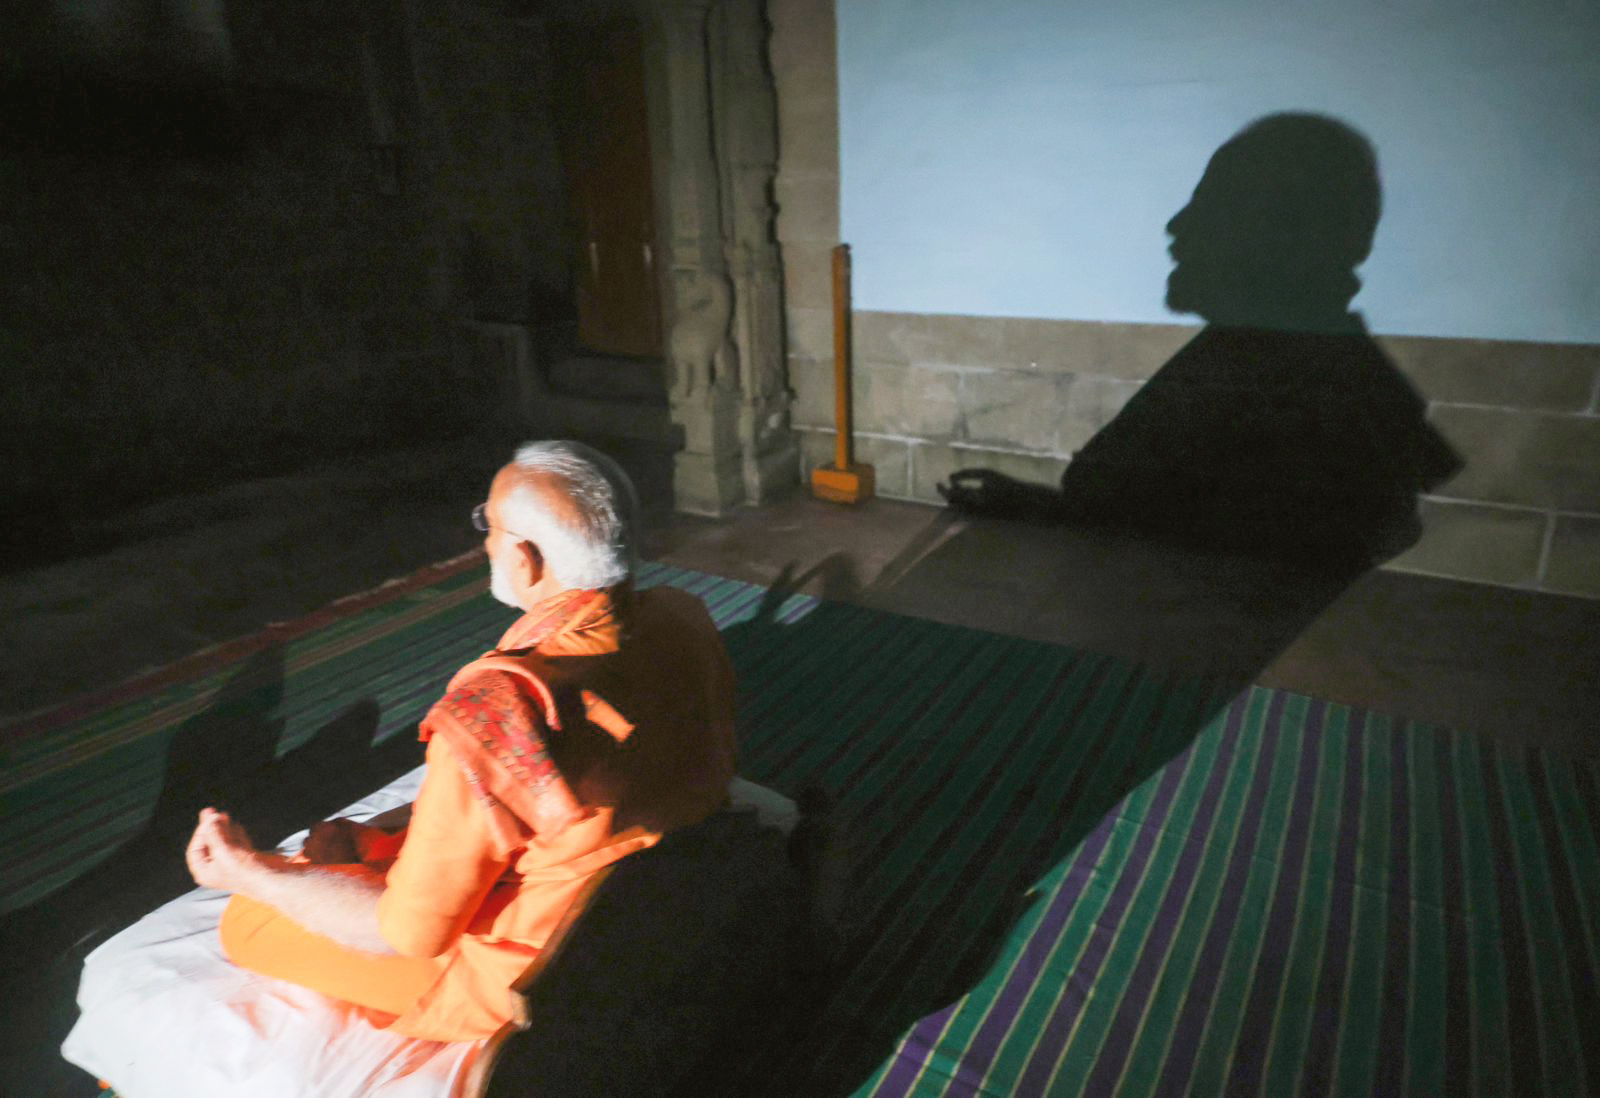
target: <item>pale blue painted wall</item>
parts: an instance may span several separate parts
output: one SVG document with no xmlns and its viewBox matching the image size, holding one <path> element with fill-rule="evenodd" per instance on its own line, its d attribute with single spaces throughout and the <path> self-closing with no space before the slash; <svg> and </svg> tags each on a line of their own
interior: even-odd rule
<svg viewBox="0 0 1600 1098">
<path fill-rule="evenodd" d="M 1165 323 L 1177 319 L 1163 307 L 1168 218 L 1185 203 L 1212 152 L 1243 125 L 1264 114 L 1289 109 L 1328 112 L 1364 132 L 1377 146 L 1385 193 L 1384 215 L 1356 304 L 1380 333 L 1600 343 L 1600 0 L 1116 0 L 838 0 L 842 231 L 853 250 L 856 309 Z"/>
</svg>

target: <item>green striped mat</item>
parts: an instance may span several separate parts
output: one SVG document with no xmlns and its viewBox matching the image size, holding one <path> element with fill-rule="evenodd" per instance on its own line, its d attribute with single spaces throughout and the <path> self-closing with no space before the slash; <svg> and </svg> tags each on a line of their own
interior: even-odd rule
<svg viewBox="0 0 1600 1098">
<path fill-rule="evenodd" d="M 0 730 L 0 847 L 9 853 L 0 869 L 0 913 L 21 908 L 89 872 L 137 835 L 174 799 L 173 758 L 203 760 L 215 785 L 217 774 L 241 773 L 306 747 L 358 707 L 369 714 L 371 744 L 414 740 L 416 725 L 456 669 L 492 646 L 512 619 L 510 612 L 487 594 L 481 561 L 470 561 L 432 583 L 406 584 L 357 602 L 354 610 L 336 606 L 288 628 L 276 629 L 147 680 Z M 750 616 L 762 599 L 762 589 L 706 575 L 647 565 L 641 584 L 670 582 L 702 595 L 724 627 Z M 787 618 L 812 600 L 794 598 L 781 612 Z"/>
<path fill-rule="evenodd" d="M 705 599 L 723 630 L 740 679 L 742 773 L 791 794 L 815 782 L 836 794 L 851 862 L 838 979 L 825 999 L 763 1051 L 726 1066 L 732 1094 L 1408 1094 L 1600 1093 L 1596 976 L 1600 937 L 1600 804 L 1594 767 L 1392 720 L 1381 715 L 1257 687 L 1230 699 L 1204 683 L 1054 646 L 777 593 L 701 574 L 651 565 L 640 581 L 680 585 Z M 340 615 L 225 662 L 7 733 L 0 838 L 23 856 L 0 875 L 9 908 L 30 902 L 107 856 L 157 810 L 168 752 L 198 737 L 223 743 L 270 734 L 277 755 L 304 744 L 357 701 L 370 705 L 378 741 L 409 735 L 452 671 L 492 643 L 508 620 L 473 568 Z"/>
</svg>

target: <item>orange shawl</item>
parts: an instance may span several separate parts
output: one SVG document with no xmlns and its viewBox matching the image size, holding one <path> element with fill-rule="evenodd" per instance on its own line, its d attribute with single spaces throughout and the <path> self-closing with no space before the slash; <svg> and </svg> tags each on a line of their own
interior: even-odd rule
<svg viewBox="0 0 1600 1098">
<path fill-rule="evenodd" d="M 563 728 L 555 697 L 541 673 L 545 647 L 594 654 L 616 650 L 621 632 L 617 606 L 626 596 L 626 589 L 569 590 L 533 607 L 506 632 L 497 648 L 462 668 L 421 724 L 420 739 L 442 736 L 463 768 L 465 779 L 488 811 L 496 837 L 508 848 L 526 843 L 530 835 L 548 839 L 592 812 L 578 798 L 551 758 L 546 737 Z M 589 719 L 621 741 L 631 729 L 594 712 L 595 699 L 585 695 Z"/>
</svg>

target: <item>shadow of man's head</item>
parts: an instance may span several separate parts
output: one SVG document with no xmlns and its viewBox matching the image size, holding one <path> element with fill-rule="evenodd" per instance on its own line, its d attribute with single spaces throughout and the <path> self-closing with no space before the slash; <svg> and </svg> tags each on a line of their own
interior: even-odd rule
<svg viewBox="0 0 1600 1098">
<path fill-rule="evenodd" d="M 1198 314 L 1211 323 L 1305 331 L 1348 331 L 1348 306 L 1361 284 L 1353 270 L 1369 255 L 1382 206 L 1375 148 L 1363 135 L 1336 119 L 1308 113 L 1278 113 L 1255 121 L 1223 145 L 1212 157 L 1188 204 L 1167 225 L 1175 267 L 1168 280 L 1166 303 L 1174 312 Z"/>
</svg>

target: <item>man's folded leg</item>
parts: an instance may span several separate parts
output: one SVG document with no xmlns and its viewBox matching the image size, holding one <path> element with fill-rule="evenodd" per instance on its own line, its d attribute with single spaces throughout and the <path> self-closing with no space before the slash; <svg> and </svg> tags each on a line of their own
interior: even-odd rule
<svg viewBox="0 0 1600 1098">
<path fill-rule="evenodd" d="M 446 958 L 416 958 L 359 952 L 301 927 L 271 906 L 235 894 L 225 908 L 219 929 L 223 951 L 234 964 L 261 974 L 279 978 L 387 1016 L 371 1020 L 383 1026 L 407 1011 L 437 981 L 446 963 Z"/>
</svg>

